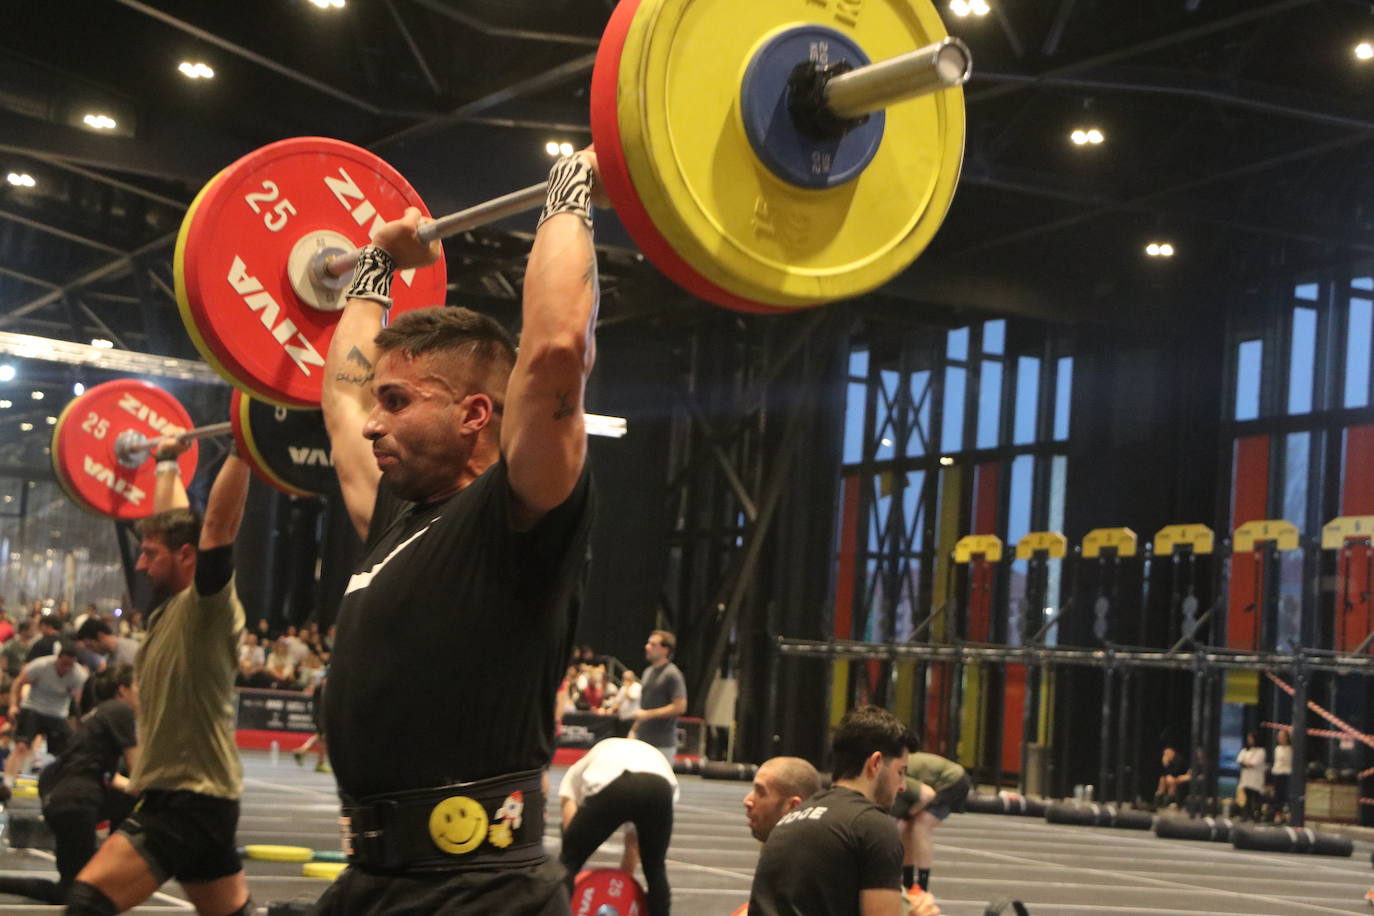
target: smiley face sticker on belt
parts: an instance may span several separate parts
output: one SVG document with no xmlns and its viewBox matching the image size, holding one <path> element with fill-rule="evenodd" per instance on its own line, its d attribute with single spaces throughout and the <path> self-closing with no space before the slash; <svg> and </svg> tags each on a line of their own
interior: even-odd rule
<svg viewBox="0 0 1374 916">
<path fill-rule="evenodd" d="M 438 849 L 451 855 L 464 855 L 473 851 L 486 839 L 488 827 L 488 816 L 482 805 L 473 799 L 465 796 L 452 796 L 436 804 L 429 817 L 428 825 L 432 840 Z"/>
</svg>

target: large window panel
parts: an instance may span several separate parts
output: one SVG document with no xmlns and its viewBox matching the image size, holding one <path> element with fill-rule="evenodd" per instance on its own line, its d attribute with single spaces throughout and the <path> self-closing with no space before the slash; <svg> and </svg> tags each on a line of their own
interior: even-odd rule
<svg viewBox="0 0 1374 916">
<path fill-rule="evenodd" d="M 995 448 L 999 443 L 1002 397 L 1002 387 L 1003 367 L 1001 361 L 987 360 L 981 364 L 980 379 L 976 447 L 980 449 Z"/>
<path fill-rule="evenodd" d="M 963 448 L 964 430 L 964 410 L 966 387 L 966 369 L 951 366 L 946 369 L 941 430 L 941 450 L 946 453 L 960 452 Z"/>
<path fill-rule="evenodd" d="M 1066 441 L 1069 435 L 1073 366 L 1073 357 L 1063 357 L 1058 360 L 1055 387 L 1055 396 L 1053 437 L 1055 441 Z"/>
<path fill-rule="evenodd" d="M 948 331 L 946 353 L 948 359 L 959 361 L 968 360 L 970 331 L 968 327 Z"/>
<path fill-rule="evenodd" d="M 1013 439 L 1013 445 L 1024 445 L 1033 443 L 1036 437 L 1038 418 L 1040 362 L 1039 358 L 1023 356 L 1018 359 L 1015 395 L 1015 409 Z"/>
<path fill-rule="evenodd" d="M 1297 285 L 1294 291 L 1294 298 L 1306 301 L 1317 301 L 1319 293 L 1319 284 L 1314 282 L 1310 282 Z"/>
<path fill-rule="evenodd" d="M 930 451 L 931 421 L 932 374 L 928 369 L 911 373 L 910 380 L 911 421 L 906 448 L 906 455 L 910 457 L 924 456 Z"/>
<path fill-rule="evenodd" d="M 1241 421 L 1258 419 L 1260 411 L 1261 377 L 1263 357 L 1263 340 L 1244 340 L 1237 346 L 1237 365 L 1234 420 Z"/>
<path fill-rule="evenodd" d="M 1305 531 L 1308 506 L 1311 433 L 1303 432 L 1288 435 L 1285 442 L 1284 473 L 1283 518 L 1297 526 L 1300 531 Z"/>
<path fill-rule="evenodd" d="M 1309 414 L 1313 408 L 1313 385 L 1316 349 L 1317 314 L 1315 309 L 1299 307 L 1293 309 L 1290 345 L 1288 414 Z"/>
<path fill-rule="evenodd" d="M 1005 320 L 987 321 L 983 327 L 983 349 L 984 353 L 1000 355 L 1004 353 L 1006 324 Z"/>
<path fill-rule="evenodd" d="M 1371 322 L 1374 318 L 1371 299 L 1354 297 L 1349 302 L 1345 360 L 1345 379 L 1343 405 L 1348 408 L 1369 406 L 1370 397 Z"/>
<path fill-rule="evenodd" d="M 844 428 L 843 461 L 847 464 L 854 464 L 863 460 L 865 440 L 865 417 L 867 394 L 867 387 L 864 383 L 850 381 L 847 386 Z"/>
</svg>

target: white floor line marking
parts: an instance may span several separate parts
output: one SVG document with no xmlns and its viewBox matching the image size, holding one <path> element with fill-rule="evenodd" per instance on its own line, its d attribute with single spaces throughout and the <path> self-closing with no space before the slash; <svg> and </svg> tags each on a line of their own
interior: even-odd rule
<svg viewBox="0 0 1374 916">
<path fill-rule="evenodd" d="M 1310 911 L 1348 914 L 1349 910 L 1339 910 L 1301 903 L 1292 899 L 1263 894 L 1228 891 L 1221 891 L 1202 885 L 1156 879 L 1146 875 L 1133 875 L 1127 872 L 1119 872 L 1107 869 L 1089 868 L 1081 868 L 1076 870 L 1098 874 L 1119 879 L 1123 878 L 1150 881 L 1168 888 L 1186 891 L 1207 893 L 1249 900 L 1258 900 L 1266 902 L 1300 907 Z M 974 848 L 945 845 L 945 848 L 971 854 L 1035 865 L 1043 868 L 1046 864 L 1033 858 L 993 852 Z M 1066 865 L 1054 865 L 1058 868 L 1074 868 Z"/>
<path fill-rule="evenodd" d="M 193 906 L 188 902 L 160 891 L 155 891 L 152 896 L 169 903 L 177 910 L 194 910 Z M 25 849 L 24 852 L 29 855 L 42 860 L 55 863 L 55 855 L 44 850 L 32 849 Z"/>
<path fill-rule="evenodd" d="M 665 859 L 666 864 L 673 865 L 691 870 L 698 871 L 730 877 L 734 877 L 749 882 L 752 886 L 753 872 L 720 868 L 692 863 L 670 857 Z"/>
<path fill-rule="evenodd" d="M 337 794 L 303 787 L 292 786 L 245 776 L 244 783 L 262 786 L 277 790 L 337 800 Z"/>
</svg>

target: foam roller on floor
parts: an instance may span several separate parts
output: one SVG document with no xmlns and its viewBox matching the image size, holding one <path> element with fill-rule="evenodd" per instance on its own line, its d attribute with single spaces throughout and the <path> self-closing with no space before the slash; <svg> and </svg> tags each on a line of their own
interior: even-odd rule
<svg viewBox="0 0 1374 916">
<path fill-rule="evenodd" d="M 1115 805 L 1091 803 L 1071 803 L 1061 802 L 1050 805 L 1046 810 L 1045 817 L 1048 822 L 1072 825 L 1110 827 L 1121 829 L 1150 830 L 1154 823 L 1154 816 L 1148 812 L 1119 808 Z"/>
<path fill-rule="evenodd" d="M 757 770 L 757 766 L 753 764 L 736 763 L 716 761 L 708 761 L 701 766 L 701 774 L 702 778 L 727 780 L 748 781 L 752 780 Z"/>
<path fill-rule="evenodd" d="M 1232 832 L 1232 844 L 1236 849 L 1350 857 L 1353 853 L 1353 843 L 1349 837 L 1329 834 L 1322 834 L 1307 828 L 1237 825 Z"/>
<path fill-rule="evenodd" d="M 1005 814 L 1036 817 L 1044 817 L 1048 805 L 1040 800 L 1010 794 L 1000 795 L 993 796 L 983 795 L 969 795 L 965 801 L 965 811 L 973 813 L 996 814 Z"/>
<path fill-rule="evenodd" d="M 1156 820 L 1154 831 L 1160 838 L 1218 842 L 1231 842 L 1233 829 L 1236 825 L 1232 820 L 1225 818 L 1208 818 L 1160 817 Z"/>
</svg>

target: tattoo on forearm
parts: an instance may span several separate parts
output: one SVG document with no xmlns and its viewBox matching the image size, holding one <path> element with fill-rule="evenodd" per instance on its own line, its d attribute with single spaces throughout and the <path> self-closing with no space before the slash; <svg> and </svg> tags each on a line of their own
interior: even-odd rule
<svg viewBox="0 0 1374 916">
<path fill-rule="evenodd" d="M 574 409 L 570 402 L 571 397 L 569 392 L 558 392 L 556 395 L 559 405 L 553 415 L 553 420 L 561 420 L 573 415 Z"/>
<path fill-rule="evenodd" d="M 335 381 L 360 387 L 366 387 L 374 381 L 373 365 L 358 347 L 354 346 L 345 357 L 345 362 L 355 364 L 360 369 L 350 370 L 346 368 L 336 373 Z"/>
<path fill-rule="evenodd" d="M 374 379 L 373 373 L 355 374 L 351 374 L 347 372 L 338 372 L 335 377 L 335 380 L 342 383 L 355 385 L 359 387 L 365 387 L 371 384 Z"/>
<path fill-rule="evenodd" d="M 369 370 L 373 369 L 373 364 L 360 350 L 357 346 L 354 346 L 346 356 L 346 361 L 358 364 Z"/>
</svg>

